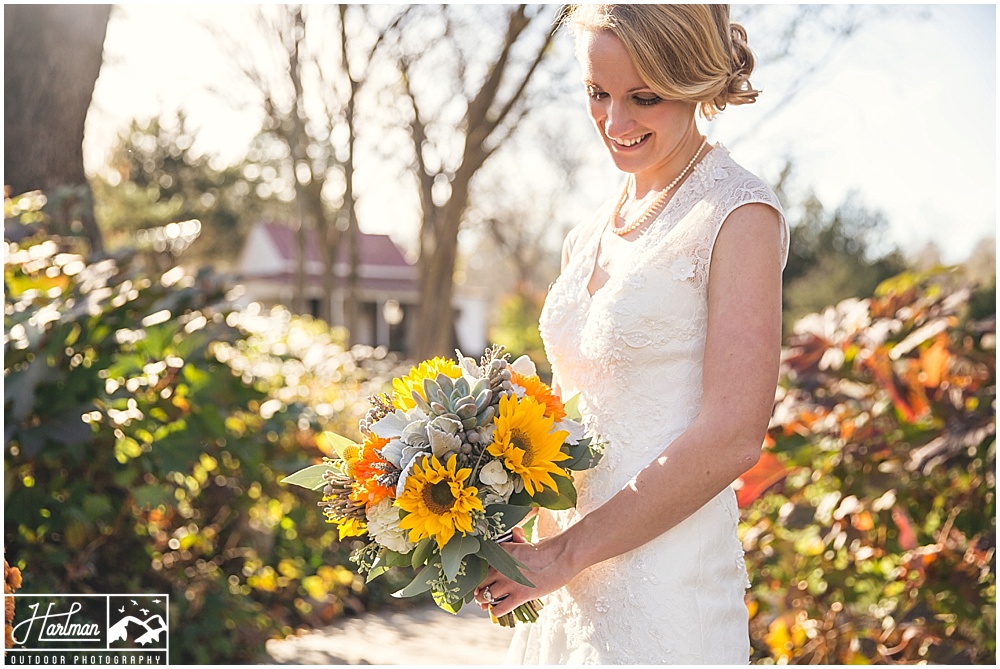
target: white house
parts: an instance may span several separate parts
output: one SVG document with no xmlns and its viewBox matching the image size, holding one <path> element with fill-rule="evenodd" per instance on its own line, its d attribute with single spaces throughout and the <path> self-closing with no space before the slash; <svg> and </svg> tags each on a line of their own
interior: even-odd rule
<svg viewBox="0 0 1000 669">
<path fill-rule="evenodd" d="M 359 237 L 358 294 L 360 315 L 353 336 L 355 342 L 405 352 L 411 349 L 413 317 L 419 306 L 418 273 L 389 236 L 361 233 Z M 276 222 L 261 222 L 251 229 L 239 260 L 239 278 L 246 291 L 245 298 L 269 306 L 278 305 L 291 306 L 296 278 L 296 232 L 289 226 Z M 453 304 L 457 311 L 456 326 L 459 345 L 467 353 L 481 352 L 487 344 L 486 329 L 487 304 L 482 296 L 462 294 L 458 288 Z M 319 315 L 322 296 L 322 265 L 314 231 L 310 230 L 307 240 L 306 268 L 306 293 L 311 315 Z M 349 270 L 346 245 L 342 245 L 334 269 L 337 282 L 332 305 L 333 325 L 343 324 L 344 289 Z"/>
</svg>

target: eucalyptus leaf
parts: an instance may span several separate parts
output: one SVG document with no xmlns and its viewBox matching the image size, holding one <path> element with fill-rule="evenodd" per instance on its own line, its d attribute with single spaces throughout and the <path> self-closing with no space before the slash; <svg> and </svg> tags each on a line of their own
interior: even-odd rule
<svg viewBox="0 0 1000 669">
<path fill-rule="evenodd" d="M 578 471 L 590 469 L 596 465 L 600 460 L 603 454 L 591 446 L 593 440 L 592 437 L 586 437 L 576 444 L 564 448 L 564 451 L 570 455 L 570 460 L 561 461 L 559 465 L 567 469 Z"/>
<path fill-rule="evenodd" d="M 432 598 L 439 608 L 449 613 L 456 614 L 460 611 L 464 603 L 464 602 L 461 598 L 454 602 L 447 599 L 443 593 L 437 592 L 432 592 Z"/>
<path fill-rule="evenodd" d="M 411 553 L 410 564 L 412 568 L 417 569 L 427 562 L 433 553 L 435 545 L 435 540 L 429 536 L 420 541 Z"/>
<path fill-rule="evenodd" d="M 509 530 L 518 524 L 531 510 L 533 506 L 527 505 L 495 504 L 486 507 L 485 511 L 487 516 L 491 516 L 499 512 L 501 515 L 501 521 L 505 530 Z"/>
<path fill-rule="evenodd" d="M 382 558 L 387 567 L 402 567 L 411 566 L 410 558 L 410 554 L 403 554 L 389 549 L 385 549 Z"/>
<path fill-rule="evenodd" d="M 446 579 L 450 582 L 455 580 L 460 569 L 463 559 L 466 556 L 478 552 L 480 544 L 479 538 L 468 536 L 462 536 L 457 534 L 450 539 L 441 550 L 441 558 L 444 572 Z"/>
<path fill-rule="evenodd" d="M 577 497 L 577 493 L 571 479 L 567 477 L 558 476 L 554 476 L 557 486 L 556 492 L 549 488 L 536 491 L 532 498 L 538 505 L 544 508 L 556 510 L 562 510 L 572 508 L 576 505 Z"/>
<path fill-rule="evenodd" d="M 341 459 L 345 459 L 344 453 L 346 448 L 350 446 L 358 447 L 359 445 L 355 442 L 347 438 L 330 431 L 325 431 L 321 434 L 326 438 L 337 454 Z"/>
<path fill-rule="evenodd" d="M 400 590 L 391 595 L 397 598 L 413 597 L 431 589 L 431 582 L 438 577 L 438 566 L 435 562 L 427 565 L 420 570 L 409 584 Z"/>
<path fill-rule="evenodd" d="M 492 541 L 481 541 L 480 555 L 492 566 L 498 571 L 516 582 L 529 587 L 535 587 L 521 572 L 520 569 L 526 566 L 511 555 L 496 543 Z"/>
<path fill-rule="evenodd" d="M 312 490 L 320 490 L 325 487 L 326 482 L 322 475 L 328 470 L 332 469 L 331 465 L 323 464 L 318 464 L 307 467 L 281 479 L 281 483 L 296 485 Z"/>
<path fill-rule="evenodd" d="M 522 490 L 519 492 L 512 493 L 508 500 L 508 506 L 516 506 L 537 507 L 538 505 L 527 492 L 526 490 Z"/>
<path fill-rule="evenodd" d="M 392 568 L 388 565 L 383 563 L 375 566 L 369 571 L 366 577 L 366 583 L 370 583 L 376 578 Z"/>
<path fill-rule="evenodd" d="M 457 578 L 454 584 L 455 590 L 449 595 L 450 599 L 446 599 L 441 593 L 432 593 L 433 598 L 440 608 L 455 614 L 461 609 L 463 603 L 471 602 L 476 587 L 481 584 L 488 574 L 489 565 L 486 560 L 476 554 L 467 556 L 465 573 Z"/>
</svg>

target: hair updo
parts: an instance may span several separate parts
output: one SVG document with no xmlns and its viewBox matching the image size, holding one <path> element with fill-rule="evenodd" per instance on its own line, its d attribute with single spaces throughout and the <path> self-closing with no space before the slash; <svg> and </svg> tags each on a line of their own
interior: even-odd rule
<svg viewBox="0 0 1000 669">
<path fill-rule="evenodd" d="M 727 106 L 754 103 L 759 92 L 748 82 L 756 61 L 748 45 L 746 30 L 738 24 L 730 22 L 729 5 L 598 4 L 594 5 L 568 5 L 561 20 L 578 36 L 583 32 L 609 31 L 619 38 L 628 52 L 641 79 L 662 98 L 698 103 L 703 116 L 710 120 Z"/>
</svg>

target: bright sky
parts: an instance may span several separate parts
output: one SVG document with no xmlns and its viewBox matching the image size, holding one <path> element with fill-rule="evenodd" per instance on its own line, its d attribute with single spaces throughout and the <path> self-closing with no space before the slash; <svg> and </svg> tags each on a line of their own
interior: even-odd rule
<svg viewBox="0 0 1000 669">
<path fill-rule="evenodd" d="M 868 207 L 883 210 L 891 227 L 891 240 L 907 251 L 916 251 L 931 239 L 939 245 L 947 262 L 963 261 L 978 240 L 996 233 L 996 14 L 994 5 L 923 5 L 927 18 L 914 19 L 915 6 L 888 7 L 886 17 L 867 25 L 818 72 L 813 83 L 784 108 L 778 108 L 778 95 L 769 95 L 768 69 L 762 67 L 752 81 L 764 91 L 756 105 L 728 110 L 716 122 L 701 124 L 710 140 L 726 143 L 738 161 L 767 179 L 774 177 L 786 156 L 795 159 L 798 185 L 814 189 L 826 206 L 835 207 L 854 189 Z M 205 32 L 194 25 L 203 17 L 222 18 L 231 26 L 240 25 L 240 7 L 215 5 L 181 6 L 132 4 L 117 8 L 108 29 L 105 64 L 96 89 L 85 142 L 85 158 L 89 171 L 99 170 L 119 131 L 133 117 L 149 117 L 184 105 L 193 123 L 202 129 L 197 141 L 202 149 L 230 159 L 238 158 L 259 126 L 258 117 L 230 109 L 203 90 L 207 83 L 219 85 L 222 57 Z M 376 230 L 366 220 L 396 220 L 415 228 L 417 216 L 366 215 L 363 208 L 362 228 L 412 238 L 413 230 Z M 754 44 L 754 25 L 747 25 L 751 40 Z"/>
</svg>

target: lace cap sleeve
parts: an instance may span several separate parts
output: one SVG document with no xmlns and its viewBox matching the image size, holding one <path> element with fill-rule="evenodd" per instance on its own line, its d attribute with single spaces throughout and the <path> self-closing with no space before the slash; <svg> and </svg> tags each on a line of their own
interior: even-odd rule
<svg viewBox="0 0 1000 669">
<path fill-rule="evenodd" d="M 591 219 L 578 224 L 571 229 L 564 240 L 562 248 L 561 263 L 561 269 L 565 270 L 575 252 L 581 248 L 581 240 L 585 239 L 587 235 L 595 230 L 603 220 L 603 216 L 599 215 Z"/>
<path fill-rule="evenodd" d="M 756 177 L 746 173 L 747 177 L 739 182 L 729 191 L 729 195 L 721 204 L 721 214 L 718 218 L 719 222 L 715 230 L 716 240 L 724 222 L 735 209 L 746 204 L 757 203 L 768 205 L 778 213 L 780 227 L 779 256 L 782 269 L 786 267 L 789 251 L 789 227 L 781 204 L 773 190 L 764 182 Z"/>
</svg>

